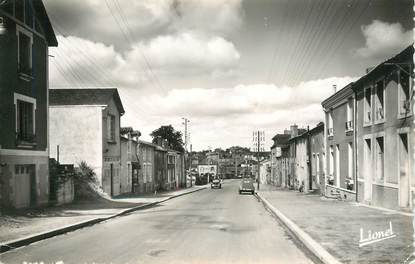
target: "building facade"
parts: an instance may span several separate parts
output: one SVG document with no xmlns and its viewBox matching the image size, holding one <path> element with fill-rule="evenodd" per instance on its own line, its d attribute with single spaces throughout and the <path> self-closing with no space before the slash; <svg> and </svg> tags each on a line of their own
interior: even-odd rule
<svg viewBox="0 0 415 264">
<path fill-rule="evenodd" d="M 18 208 L 46 205 L 49 199 L 49 164 L 48 107 L 48 49 L 51 45 L 55 48 L 58 44 L 43 3 L 39 1 L 24 1 L 17 5 L 15 1 L 4 1 L 0 6 L 0 16 L 2 20 L 2 30 L 0 34 L 0 71 L 2 76 L 0 82 L 0 206 Z"/>
<path fill-rule="evenodd" d="M 140 166 L 139 162 L 138 149 L 138 139 L 142 134 L 131 127 L 124 127 L 120 129 L 121 157 L 121 164 L 120 187 L 120 192 L 121 194 L 134 192 L 139 186 L 139 179 L 138 174 Z"/>
<path fill-rule="evenodd" d="M 155 163 L 155 150 L 157 146 L 154 144 L 139 140 L 138 152 L 140 165 L 139 174 L 137 181 L 137 186 L 134 190 L 134 192 L 139 193 L 145 193 L 154 192 L 155 172 L 156 172 Z"/>
<path fill-rule="evenodd" d="M 325 160 L 326 166 L 325 194 L 328 196 L 339 196 L 347 200 L 356 200 L 356 172 L 355 137 L 355 98 L 351 83 L 335 93 L 331 96 L 322 102 L 323 109 L 325 113 L 325 151 L 326 155 Z"/>
<path fill-rule="evenodd" d="M 413 47 L 410 46 L 394 57 L 379 65 L 357 81 L 353 86 L 357 100 L 357 132 L 358 176 L 358 200 L 364 203 L 394 209 L 408 210 L 413 208 L 412 198 L 414 198 L 415 180 L 414 148 L 415 144 L 414 121 L 414 103 L 413 72 Z"/>
<path fill-rule="evenodd" d="M 311 189 L 324 194 L 325 180 L 325 174 L 324 165 L 325 158 L 324 135 L 324 123 L 322 122 L 315 127 L 309 131 L 309 142 L 310 146 L 309 146 L 311 157 L 311 178 L 310 180 L 312 184 Z"/>
<path fill-rule="evenodd" d="M 120 131 L 120 118 L 124 113 L 124 109 L 119 96 L 117 89 L 113 88 L 96 89 L 50 89 L 50 105 L 49 109 L 50 115 L 50 124 L 49 128 L 50 140 L 50 156 L 56 159 L 62 163 L 78 165 L 81 161 L 85 161 L 96 173 L 97 179 L 104 192 L 112 196 L 119 195 L 121 191 L 121 154 Z"/>
</svg>

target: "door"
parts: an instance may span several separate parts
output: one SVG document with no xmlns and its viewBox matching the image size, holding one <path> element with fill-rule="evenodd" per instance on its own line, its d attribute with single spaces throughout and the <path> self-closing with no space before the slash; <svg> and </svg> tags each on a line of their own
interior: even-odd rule
<svg viewBox="0 0 415 264">
<path fill-rule="evenodd" d="M 409 185 L 409 160 L 408 135 L 405 133 L 399 134 L 398 143 L 399 166 L 399 206 L 403 208 L 409 208 L 409 194 L 410 190 Z"/>
<path fill-rule="evenodd" d="M 28 165 L 27 167 L 28 173 L 30 176 L 30 206 L 36 206 L 37 204 L 37 186 L 36 179 L 35 166 L 33 165 Z"/>
<path fill-rule="evenodd" d="M 364 200 L 370 202 L 372 197 L 372 173 L 373 173 L 371 168 L 372 164 L 372 150 L 371 139 L 367 138 L 369 139 L 364 139 L 364 159 L 362 163 L 364 167 L 363 171 L 364 183 Z"/>
<path fill-rule="evenodd" d="M 26 208 L 30 206 L 31 188 L 30 180 L 31 180 L 28 166 L 22 165 L 15 165 L 15 182 L 14 180 L 15 186 L 14 199 L 15 203 L 14 204 L 15 208 Z"/>
</svg>

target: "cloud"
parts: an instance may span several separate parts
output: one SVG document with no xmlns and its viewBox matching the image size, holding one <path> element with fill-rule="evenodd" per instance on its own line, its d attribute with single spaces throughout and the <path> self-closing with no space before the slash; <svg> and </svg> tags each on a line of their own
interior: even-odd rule
<svg viewBox="0 0 415 264">
<path fill-rule="evenodd" d="M 221 37 L 211 37 L 191 32 L 187 32 L 174 35 L 161 36 L 157 37 L 146 43 L 141 42 L 133 47 L 132 51 L 127 53 L 128 58 L 135 61 L 139 61 L 143 54 L 151 61 L 151 65 L 155 67 L 165 68 L 174 67 L 197 67 L 211 69 L 227 67 L 234 65 L 239 59 L 240 55 L 233 44 Z"/>
<path fill-rule="evenodd" d="M 261 128 L 265 129 L 268 138 L 295 123 L 305 127 L 309 124 L 311 128 L 323 119 L 323 114 L 321 102 L 333 93 L 332 85 L 336 83 L 338 87 L 343 87 L 357 78 L 351 77 L 333 77 L 329 78 L 304 82 L 292 87 L 286 86 L 279 87 L 273 84 L 243 84 L 228 88 L 204 89 L 200 88 L 184 89 L 172 89 L 167 94 L 140 95 L 137 91 L 124 89 L 121 93 L 123 98 L 134 98 L 134 104 L 130 104 L 130 99 L 125 100 L 126 114 L 123 118 L 123 124 L 137 126 L 143 133 L 143 137 L 148 139 L 148 134 L 162 124 L 173 124 L 177 129 L 181 128 L 181 117 L 186 116 L 191 120 L 191 131 L 195 149 L 207 148 L 208 145 L 225 147 L 234 144 L 250 145 L 250 132 L 255 129 Z"/>
<path fill-rule="evenodd" d="M 66 34 L 114 45 L 116 49 L 128 49 L 129 45 L 124 36 L 133 41 L 148 40 L 160 35 L 168 35 L 197 30 L 201 33 L 225 37 L 233 31 L 239 28 L 242 23 L 243 14 L 242 9 L 242 0 L 145 0 L 135 1 L 113 0 L 75 0 L 67 1 L 45 0 L 45 4 L 54 26 Z"/>
<path fill-rule="evenodd" d="M 413 42 L 413 34 L 411 30 L 405 31 L 405 30 L 400 23 L 391 23 L 383 22 L 378 20 L 374 20 L 371 24 L 367 25 L 363 25 L 361 28 L 366 43 L 365 47 L 363 47 L 357 50 L 358 55 L 364 58 L 380 59 L 384 59 L 400 51 Z"/>
<path fill-rule="evenodd" d="M 128 50 L 122 53 L 116 50 L 114 46 L 72 36 L 58 36 L 59 47 L 51 49 L 51 53 L 55 56 L 51 63 L 51 86 L 68 86 L 71 82 L 80 83 L 85 86 L 110 86 L 114 85 L 128 87 L 146 86 L 154 85 L 155 78 L 167 78 L 177 76 L 189 76 L 196 77 L 202 75 L 214 76 L 217 72 L 231 72 L 241 57 L 233 43 L 221 37 L 204 35 L 193 32 L 187 32 L 178 34 L 160 36 L 146 42 L 137 42 Z"/>
</svg>

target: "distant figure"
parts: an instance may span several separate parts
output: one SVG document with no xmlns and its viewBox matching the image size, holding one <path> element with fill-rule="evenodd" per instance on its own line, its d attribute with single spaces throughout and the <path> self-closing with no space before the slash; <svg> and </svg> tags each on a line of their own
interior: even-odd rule
<svg viewBox="0 0 415 264">
<path fill-rule="evenodd" d="M 303 192 L 304 190 L 304 181 L 302 181 L 300 186 L 299 187 L 299 192 Z"/>
<path fill-rule="evenodd" d="M 155 185 L 154 194 L 155 195 L 157 195 L 158 186 L 157 182 Z"/>
</svg>

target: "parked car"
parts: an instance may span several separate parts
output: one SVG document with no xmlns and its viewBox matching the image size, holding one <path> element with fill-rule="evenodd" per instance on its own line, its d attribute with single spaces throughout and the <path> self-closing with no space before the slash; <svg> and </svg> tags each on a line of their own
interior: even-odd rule
<svg viewBox="0 0 415 264">
<path fill-rule="evenodd" d="M 249 193 L 253 194 L 255 193 L 254 180 L 252 178 L 243 178 L 239 187 L 239 194 L 242 194 L 244 192 L 251 192 Z"/>
<path fill-rule="evenodd" d="M 217 178 L 215 178 L 214 180 L 213 178 L 211 185 L 211 189 L 216 188 L 222 189 L 221 188 L 221 180 Z"/>
</svg>

